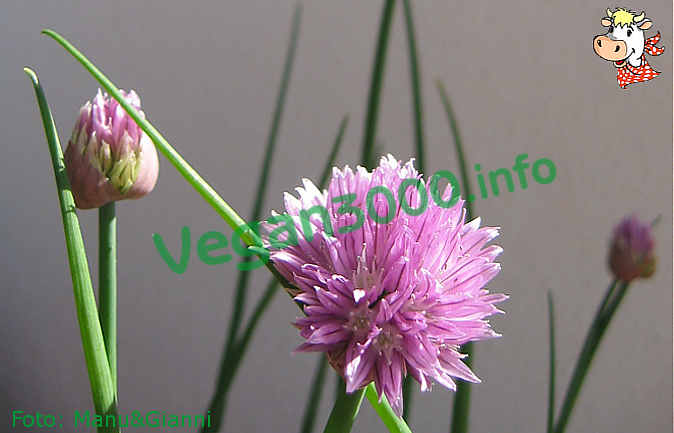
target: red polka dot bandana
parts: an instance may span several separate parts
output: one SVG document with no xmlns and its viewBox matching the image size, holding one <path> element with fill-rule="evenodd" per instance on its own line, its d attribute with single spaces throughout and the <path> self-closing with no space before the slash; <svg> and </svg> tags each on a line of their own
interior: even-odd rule
<svg viewBox="0 0 674 433">
<path fill-rule="evenodd" d="M 637 67 L 631 66 L 627 60 L 615 63 L 618 68 L 617 77 L 618 87 L 625 88 L 630 84 L 638 82 L 644 82 L 653 79 L 661 73 L 652 68 L 645 58 L 645 53 L 655 56 L 661 55 L 664 51 L 665 47 L 658 47 L 654 46 L 659 42 L 661 36 L 659 32 L 654 36 L 645 40 L 644 53 L 641 57 L 641 64 Z"/>
</svg>

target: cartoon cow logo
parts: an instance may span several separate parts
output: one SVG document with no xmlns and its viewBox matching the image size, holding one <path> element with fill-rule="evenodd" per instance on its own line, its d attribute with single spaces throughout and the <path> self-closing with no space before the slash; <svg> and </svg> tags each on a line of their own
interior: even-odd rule
<svg viewBox="0 0 674 433">
<path fill-rule="evenodd" d="M 652 27 L 652 21 L 645 17 L 645 11 L 638 15 L 634 12 L 623 8 L 619 8 L 614 11 L 607 9 L 607 16 L 601 20 L 601 24 L 608 28 L 605 34 L 596 36 L 593 41 L 593 46 L 595 53 L 605 60 L 612 62 L 617 69 L 617 81 L 620 88 L 626 88 L 629 84 L 648 81 L 658 76 L 661 72 L 655 70 L 648 62 L 645 57 L 646 53 L 655 56 L 661 55 L 664 51 L 664 47 L 655 47 L 660 39 L 660 33 L 645 40 L 644 31 Z"/>
</svg>

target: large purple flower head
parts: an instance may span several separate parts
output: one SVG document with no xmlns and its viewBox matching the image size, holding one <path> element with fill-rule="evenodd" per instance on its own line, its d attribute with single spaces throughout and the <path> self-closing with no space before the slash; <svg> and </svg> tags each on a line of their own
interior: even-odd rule
<svg viewBox="0 0 674 433">
<path fill-rule="evenodd" d="M 484 245 L 498 235 L 498 228 L 480 227 L 480 218 L 466 223 L 462 200 L 451 200 L 451 186 L 439 193 L 438 181 L 442 176 L 437 174 L 431 182 L 425 182 L 410 161 L 403 165 L 390 155 L 381 159 L 380 164 L 372 173 L 361 167 L 334 169 L 328 191 L 319 191 L 311 181 L 304 179 L 304 188 L 297 188 L 299 197 L 285 194 L 286 215 L 273 214 L 272 222 L 286 222 L 285 226 L 268 225 L 270 257 L 275 267 L 296 289 L 292 293 L 307 315 L 294 322 L 306 340 L 297 350 L 326 352 L 331 364 L 345 379 L 347 392 L 352 392 L 374 381 L 379 395 L 385 395 L 399 415 L 403 407 L 401 387 L 404 378 L 408 373 L 419 382 L 422 390 L 429 390 L 433 380 L 454 391 L 454 378 L 475 382 L 480 381 L 461 360 L 460 345 L 470 342 L 498 336 L 484 318 L 500 311 L 493 305 L 508 298 L 501 294 L 490 294 L 483 288 L 501 269 L 494 260 L 502 251 L 501 247 Z M 288 233 L 281 239 L 280 231 Z"/>
</svg>

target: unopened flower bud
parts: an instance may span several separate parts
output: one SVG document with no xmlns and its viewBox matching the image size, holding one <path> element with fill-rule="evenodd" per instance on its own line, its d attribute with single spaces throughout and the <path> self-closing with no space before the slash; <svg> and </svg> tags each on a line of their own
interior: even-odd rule
<svg viewBox="0 0 674 433">
<path fill-rule="evenodd" d="M 645 278 L 649 277 L 654 273 L 656 261 L 654 254 L 654 241 L 650 224 L 641 222 L 636 216 L 632 215 L 624 219 L 615 227 L 611 243 L 609 259 L 609 264 L 612 272 L 616 278 L 627 282 L 640 277 Z"/>
<path fill-rule="evenodd" d="M 145 196 L 154 188 L 158 175 L 158 157 L 155 147 L 149 138 L 123 109 L 115 99 L 101 93 L 100 88 L 93 101 L 89 101 L 80 109 L 80 113 L 65 153 L 65 163 L 76 205 L 80 209 L 96 208 L 112 201 L 127 199 L 135 199 Z M 128 93 L 122 91 L 126 100 L 144 116 L 140 108 L 140 98 L 133 90 Z"/>
</svg>

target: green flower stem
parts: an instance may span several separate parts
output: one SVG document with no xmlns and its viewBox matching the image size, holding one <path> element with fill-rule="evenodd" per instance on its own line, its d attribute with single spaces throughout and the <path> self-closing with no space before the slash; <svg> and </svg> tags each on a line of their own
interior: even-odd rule
<svg viewBox="0 0 674 433">
<path fill-rule="evenodd" d="M 42 32 L 56 41 L 80 63 L 100 84 L 106 91 L 110 95 L 118 101 L 120 105 L 149 137 L 157 148 L 186 180 L 202 197 L 225 221 L 233 230 L 246 225 L 246 223 L 189 164 L 168 142 L 154 126 L 140 115 L 138 111 L 124 98 L 117 87 L 90 61 L 86 57 L 61 35 L 50 29 L 46 29 Z M 262 245 L 259 236 L 251 229 L 247 229 L 241 236 L 242 240 L 249 245 Z"/>
<path fill-rule="evenodd" d="M 312 433 L 314 430 L 314 426 L 321 398 L 327 372 L 327 365 L 328 367 L 327 357 L 323 354 L 319 354 L 319 358 L 315 374 L 312 382 L 303 417 L 301 426 L 300 433 Z"/>
<path fill-rule="evenodd" d="M 467 164 L 464 154 L 461 136 L 455 116 L 448 96 L 442 83 L 438 80 L 437 85 L 440 96 L 447 115 L 450 128 L 453 138 L 457 155 L 462 183 L 464 190 L 463 196 L 466 200 L 466 220 L 471 220 L 473 213 L 470 183 L 468 177 Z M 457 384 L 457 389 L 454 398 L 450 433 L 464 433 L 468 432 L 470 405 L 471 386 L 468 382 L 460 381 Z M 462 346 L 461 350 L 467 357 L 464 362 L 469 368 L 473 365 L 473 344 L 470 342 Z"/>
<path fill-rule="evenodd" d="M 548 293 L 549 325 L 549 388 L 548 403 L 547 426 L 547 433 L 553 433 L 554 421 L 555 398 L 556 378 L 556 349 L 555 326 L 554 303 L 551 291 Z"/>
<path fill-rule="evenodd" d="M 357 390 L 350 394 L 345 392 L 341 392 L 334 405 L 327 422 L 324 433 L 349 433 L 351 430 L 358 413 L 365 394 L 365 388 Z"/>
<path fill-rule="evenodd" d="M 555 428 L 554 433 L 564 433 L 568 423 L 585 378 L 590 368 L 593 359 L 604 335 L 614 315 L 624 298 L 629 286 L 628 282 L 619 282 L 614 280 L 609 287 L 603 300 L 598 309 L 583 346 L 575 366 Z"/>
<path fill-rule="evenodd" d="M 115 201 L 113 201 L 99 208 L 99 300 L 100 304 L 99 313 L 103 337 L 108 359 L 113 387 L 116 397 L 117 393 L 117 267 L 117 243 Z"/>
<path fill-rule="evenodd" d="M 32 81 L 40 111 L 53 166 L 61 211 L 74 295 L 75 305 L 94 406 L 96 413 L 104 416 L 116 414 L 116 403 L 115 394 L 100 324 L 83 241 L 76 212 L 74 200 L 67 175 L 59 138 L 42 88 L 34 71 L 28 68 L 23 69 Z M 120 430 L 99 428 L 99 432 Z"/>
<path fill-rule="evenodd" d="M 368 169 L 373 169 L 375 164 L 374 157 L 374 148 L 381 96 L 381 90 L 383 86 L 383 79 L 385 67 L 387 50 L 395 3 L 395 0 L 384 0 L 379 29 L 374 61 L 370 83 L 363 138 L 362 149 L 361 164 Z"/>
<path fill-rule="evenodd" d="M 374 383 L 370 383 L 366 388 L 366 396 L 373 407 L 388 429 L 390 433 L 411 433 L 410 429 L 407 425 L 404 420 L 397 416 L 387 401 L 386 397 L 383 395 L 380 402 Z"/>
</svg>

